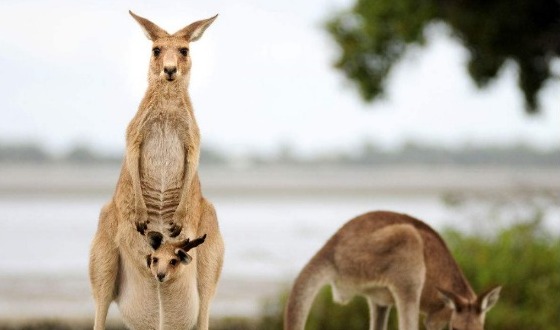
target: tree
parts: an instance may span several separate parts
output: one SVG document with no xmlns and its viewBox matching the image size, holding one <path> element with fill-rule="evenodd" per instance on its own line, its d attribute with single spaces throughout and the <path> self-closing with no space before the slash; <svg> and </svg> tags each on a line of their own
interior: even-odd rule
<svg viewBox="0 0 560 330">
<path fill-rule="evenodd" d="M 355 5 L 349 10 L 337 14 L 327 22 L 327 29 L 341 48 L 341 54 L 334 66 L 356 83 L 363 98 L 367 101 L 371 101 L 384 94 L 385 81 L 393 66 L 402 56 L 410 45 L 424 45 L 426 41 L 424 32 L 429 23 L 442 22 L 451 28 L 453 34 L 469 52 L 468 72 L 478 87 L 484 87 L 495 78 L 506 61 L 512 61 L 517 65 L 519 73 L 519 87 L 525 97 L 527 113 L 538 113 L 539 107 L 537 96 L 544 83 L 553 76 L 550 69 L 552 59 L 560 56 L 560 1 L 556 0 L 356 0 Z"/>
</svg>

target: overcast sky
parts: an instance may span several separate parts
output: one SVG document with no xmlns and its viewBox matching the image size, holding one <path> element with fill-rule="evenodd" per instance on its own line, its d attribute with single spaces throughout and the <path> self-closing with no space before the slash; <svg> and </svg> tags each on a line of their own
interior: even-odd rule
<svg viewBox="0 0 560 330">
<path fill-rule="evenodd" d="M 468 56 L 458 43 L 449 38 L 443 25 L 430 29 L 428 48 L 411 50 L 391 75 L 386 100 L 365 105 L 348 81 L 331 67 L 336 55 L 336 46 L 322 27 L 323 21 L 337 9 L 349 6 L 354 1 L 344 0 L 268 1 L 264 0 L 166 1 L 143 3 L 136 1 L 5 1 L 0 3 L 0 142 L 26 140 L 38 141 L 55 151 L 63 151 L 77 143 L 85 143 L 102 150 L 119 153 L 124 146 L 124 132 L 144 93 L 151 45 L 127 11 L 132 10 L 172 33 L 193 21 L 219 13 L 219 17 L 199 41 L 191 45 L 193 68 L 190 91 L 204 144 L 236 153 L 251 151 L 274 152 L 278 145 L 291 145 L 299 153 L 306 154 L 338 149 L 357 149 L 365 139 L 389 149 L 408 141 L 455 147 L 466 145 L 511 145 L 523 142 L 543 148 L 560 147 L 560 97 L 558 81 L 548 84 L 541 93 L 542 115 L 529 118 L 523 111 L 523 100 L 516 86 L 516 69 L 512 64 L 505 68 L 501 78 L 484 91 L 478 91 L 466 74 L 464 65 Z M 560 75 L 560 66 L 556 61 L 555 70 Z"/>
</svg>

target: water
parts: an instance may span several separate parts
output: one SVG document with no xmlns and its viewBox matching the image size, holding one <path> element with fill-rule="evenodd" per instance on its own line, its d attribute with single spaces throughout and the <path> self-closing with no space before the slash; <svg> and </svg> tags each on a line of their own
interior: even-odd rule
<svg viewBox="0 0 560 330">
<path fill-rule="evenodd" d="M 210 188 L 206 195 L 215 205 L 226 246 L 225 262 L 219 287 L 212 309 L 213 316 L 258 315 L 263 300 L 287 288 L 300 269 L 337 229 L 354 216 L 372 210 L 392 210 L 409 214 L 425 221 L 438 230 L 446 226 L 465 227 L 463 211 L 446 206 L 438 192 L 410 191 L 405 189 L 385 191 L 325 189 L 311 189 L 307 192 L 288 187 L 280 193 L 257 192 L 231 185 L 218 185 L 212 188 L 212 180 L 208 180 Z M 0 319 L 53 317 L 79 319 L 93 319 L 93 306 L 87 274 L 89 246 L 96 229 L 100 209 L 111 195 L 102 188 L 100 193 L 46 193 L 19 195 L 0 194 Z M 557 205 L 548 209 L 546 225 L 558 232 L 560 227 L 560 209 Z M 112 307 L 110 318 L 119 320 L 118 312 Z"/>
</svg>

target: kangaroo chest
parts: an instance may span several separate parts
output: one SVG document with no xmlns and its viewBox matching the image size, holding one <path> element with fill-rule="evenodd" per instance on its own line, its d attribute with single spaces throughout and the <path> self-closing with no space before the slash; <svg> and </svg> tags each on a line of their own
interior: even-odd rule
<svg viewBox="0 0 560 330">
<path fill-rule="evenodd" d="M 141 147 L 140 175 L 143 197 L 148 210 L 149 219 L 160 223 L 171 219 L 179 203 L 181 191 L 184 181 L 185 161 L 186 157 L 184 145 L 180 138 L 176 127 L 170 122 L 166 120 L 159 120 L 153 122 L 149 128 Z"/>
</svg>

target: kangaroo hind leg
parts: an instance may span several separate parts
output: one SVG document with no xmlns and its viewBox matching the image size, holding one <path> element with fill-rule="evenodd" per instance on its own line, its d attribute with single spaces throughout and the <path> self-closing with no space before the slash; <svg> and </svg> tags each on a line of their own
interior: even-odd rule
<svg viewBox="0 0 560 330">
<path fill-rule="evenodd" d="M 204 201 L 202 207 L 202 212 L 200 226 L 198 230 L 198 235 L 207 234 L 206 243 L 197 249 L 197 256 L 198 290 L 200 298 L 200 307 L 197 325 L 197 329 L 204 330 L 208 329 L 209 323 L 209 312 L 210 304 L 214 296 L 217 284 L 222 270 L 224 250 L 224 245 L 222 237 L 219 230 L 216 213 L 214 207 L 209 203 Z"/>
<path fill-rule="evenodd" d="M 119 253 L 113 236 L 116 231 L 117 223 L 117 217 L 115 208 L 113 204 L 109 204 L 103 208 L 101 212 L 97 231 L 95 235 L 91 246 L 89 264 L 89 274 L 92 291 L 95 303 L 95 313 L 94 330 L 104 329 L 106 318 L 110 304 L 115 299 L 117 288 L 117 279 L 119 268 Z"/>
<path fill-rule="evenodd" d="M 372 299 L 368 298 L 367 299 L 370 310 L 370 330 L 386 330 L 387 328 L 389 316 L 390 314 L 391 306 L 384 306 L 376 304 Z"/>
</svg>

